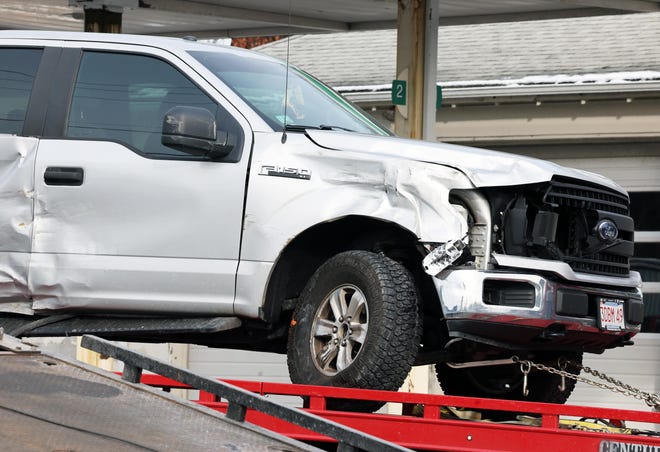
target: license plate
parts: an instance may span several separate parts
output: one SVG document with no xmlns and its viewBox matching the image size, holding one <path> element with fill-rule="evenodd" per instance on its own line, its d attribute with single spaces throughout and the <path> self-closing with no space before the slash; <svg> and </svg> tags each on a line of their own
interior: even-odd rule
<svg viewBox="0 0 660 452">
<path fill-rule="evenodd" d="M 599 325 L 601 329 L 612 331 L 620 331 L 625 329 L 624 306 L 624 300 L 619 299 L 601 298 L 599 301 Z"/>
</svg>

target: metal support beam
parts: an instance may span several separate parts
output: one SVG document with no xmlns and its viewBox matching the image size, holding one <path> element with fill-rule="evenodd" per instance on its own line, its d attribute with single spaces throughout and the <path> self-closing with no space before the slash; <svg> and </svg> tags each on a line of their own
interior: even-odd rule
<svg viewBox="0 0 660 452">
<path fill-rule="evenodd" d="M 84 32 L 91 32 L 116 33 L 121 33 L 122 23 L 122 15 L 125 8 L 139 8 L 139 0 L 69 0 L 69 6 L 83 7 L 84 13 Z"/>
<path fill-rule="evenodd" d="M 561 3 L 581 5 L 585 6 L 611 9 L 623 11 L 642 12 L 656 12 L 660 11 L 660 5 L 658 2 L 650 0 L 561 0 Z"/>
<path fill-rule="evenodd" d="M 644 11 L 644 9 L 632 9 L 629 5 L 624 9 L 615 9 L 607 8 L 598 0 L 593 0 L 594 3 L 599 2 L 600 7 L 590 7 L 566 9 L 549 10 L 528 12 L 511 12 L 476 15 L 446 16 L 442 17 L 442 26 L 486 24 L 495 23 L 561 19 L 587 17 L 624 14 L 637 11 Z M 361 31 L 396 28 L 396 21 L 386 21 L 364 22 L 357 22 L 349 23 L 349 27 L 351 31 Z M 565 0 L 577 4 L 582 2 L 582 0 Z M 643 4 L 651 8 L 655 7 L 647 1 Z M 585 5 L 592 0 L 584 0 Z M 651 11 L 658 11 L 657 8 Z"/>
<path fill-rule="evenodd" d="M 133 383 L 139 383 L 141 379 L 142 373 L 142 368 L 137 366 L 125 363 L 122 375 L 123 380 Z"/>
<path fill-rule="evenodd" d="M 228 405 L 226 413 L 227 417 L 238 422 L 244 422 L 246 418 L 247 411 L 247 407 L 238 403 L 230 402 Z"/>
<path fill-rule="evenodd" d="M 261 22 L 288 27 L 293 27 L 306 28 L 327 31 L 349 31 L 348 23 L 329 20 L 319 19 L 291 14 L 286 14 L 236 7 L 223 6 L 200 1 L 160 0 L 148 0 L 151 9 L 169 12 L 185 14 L 189 14 L 244 20 L 250 22 Z"/>
<path fill-rule="evenodd" d="M 424 26 L 425 0 L 398 0 L 397 34 L 397 52 L 396 79 L 405 81 L 405 91 L 403 95 L 405 100 L 405 105 L 397 105 L 395 113 L 395 131 L 397 135 L 405 138 L 422 139 L 423 93 Z"/>
<path fill-rule="evenodd" d="M 424 44 L 424 59 L 423 63 L 424 67 L 423 80 L 424 85 L 423 90 L 423 120 L 422 139 L 429 141 L 436 141 L 437 137 L 436 128 L 437 92 L 438 30 L 440 11 L 440 0 L 426 0 L 425 9 L 425 20 L 424 31 L 425 35 Z"/>
<path fill-rule="evenodd" d="M 435 140 L 436 79 L 437 63 L 437 40 L 439 12 L 439 0 L 399 0 L 398 5 L 397 42 L 397 70 L 396 79 L 406 81 L 405 105 L 397 105 L 395 115 L 395 131 L 398 135 L 406 138 Z"/>
<path fill-rule="evenodd" d="M 121 33 L 122 17 L 122 13 L 109 10 L 104 8 L 98 9 L 84 8 L 84 32 L 91 32 L 114 33 Z"/>
</svg>

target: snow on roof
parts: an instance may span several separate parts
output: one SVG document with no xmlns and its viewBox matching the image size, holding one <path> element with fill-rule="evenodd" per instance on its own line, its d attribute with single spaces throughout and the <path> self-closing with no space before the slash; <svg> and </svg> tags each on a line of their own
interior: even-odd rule
<svg viewBox="0 0 660 452">
<path fill-rule="evenodd" d="M 552 85 L 611 84 L 660 81 L 660 71 L 633 71 L 629 72 L 621 72 L 593 74 L 569 75 L 565 74 L 553 75 L 542 75 L 528 76 L 517 79 L 489 80 L 467 80 L 443 82 L 438 80 L 438 85 L 446 88 L 504 87 L 508 88 L 535 85 Z M 368 85 L 338 86 L 334 88 L 341 92 L 374 92 L 391 90 L 391 83 L 386 84 Z"/>
</svg>

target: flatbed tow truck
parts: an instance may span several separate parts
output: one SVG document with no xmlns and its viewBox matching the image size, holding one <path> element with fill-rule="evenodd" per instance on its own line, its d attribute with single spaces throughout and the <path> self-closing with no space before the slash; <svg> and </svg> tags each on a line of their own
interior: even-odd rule
<svg viewBox="0 0 660 452">
<path fill-rule="evenodd" d="M 465 451 L 537 451 L 660 452 L 660 412 L 625 410 L 396 392 L 244 381 L 223 381 L 206 378 L 92 336 L 83 336 L 83 347 L 124 362 L 124 370 L 121 376 L 80 363 L 53 356 L 15 338 L 0 334 L 0 449 L 9 451 L 54 450 L 197 450 L 251 450 L 287 451 L 302 450 L 379 451 L 396 450 Z M 334 411 L 327 408 L 328 399 L 346 398 L 402 404 L 402 414 L 363 413 Z M 171 389 L 199 389 L 199 400 L 190 401 L 168 394 Z M 271 399 L 279 395 L 300 397 L 305 408 L 291 408 Z M 507 421 L 494 422 L 477 419 L 484 413 L 496 413 Z M 649 425 L 648 430 L 637 430 L 624 427 L 627 421 Z"/>
</svg>

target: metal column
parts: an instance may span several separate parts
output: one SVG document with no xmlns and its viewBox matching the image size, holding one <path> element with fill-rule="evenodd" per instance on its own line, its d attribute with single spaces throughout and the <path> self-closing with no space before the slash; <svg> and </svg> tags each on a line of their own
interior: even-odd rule
<svg viewBox="0 0 660 452">
<path fill-rule="evenodd" d="M 397 70 L 396 79 L 406 81 L 406 105 L 396 106 L 395 119 L 395 132 L 402 137 L 435 141 L 436 104 L 437 43 L 439 16 L 439 0 L 399 0 L 398 5 L 397 34 Z"/>
</svg>

